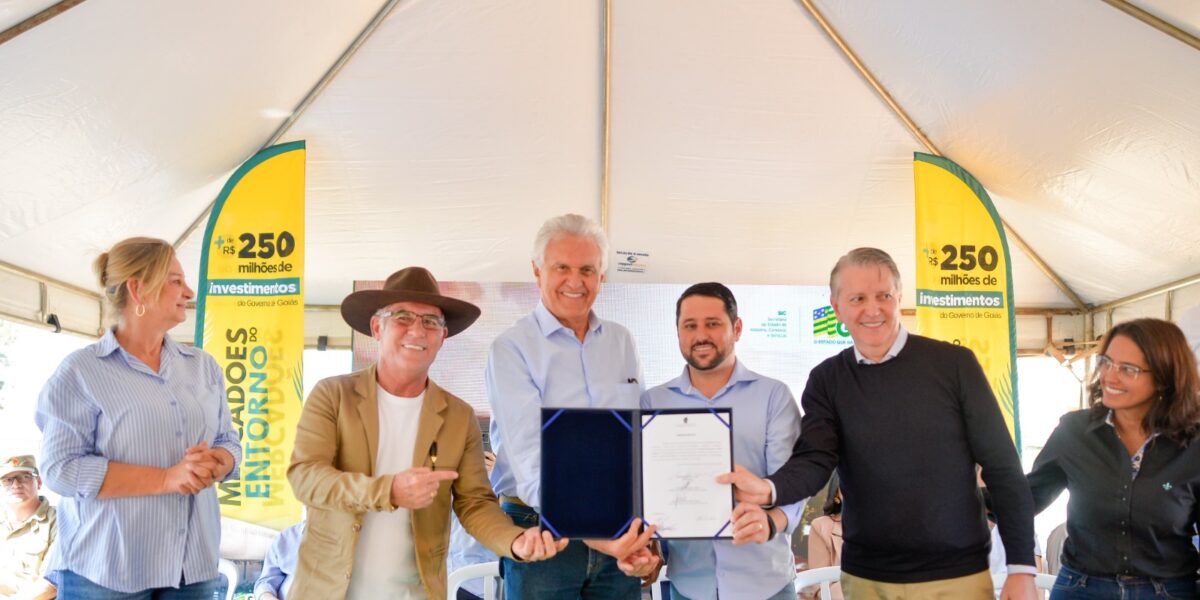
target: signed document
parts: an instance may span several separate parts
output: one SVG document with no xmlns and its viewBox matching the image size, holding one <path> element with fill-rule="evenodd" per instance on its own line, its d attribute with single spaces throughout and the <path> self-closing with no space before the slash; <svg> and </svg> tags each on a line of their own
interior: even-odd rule
<svg viewBox="0 0 1200 600">
<path fill-rule="evenodd" d="M 733 506 L 732 486 L 716 484 L 715 477 L 732 469 L 731 431 L 728 412 L 721 414 L 706 412 L 641 414 L 643 514 L 647 523 L 658 525 L 658 534 L 665 538 L 732 538 L 728 524 Z"/>
</svg>

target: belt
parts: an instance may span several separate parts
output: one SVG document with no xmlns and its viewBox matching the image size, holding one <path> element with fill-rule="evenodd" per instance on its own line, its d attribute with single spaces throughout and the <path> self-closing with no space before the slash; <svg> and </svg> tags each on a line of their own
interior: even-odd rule
<svg viewBox="0 0 1200 600">
<path fill-rule="evenodd" d="M 503 495 L 498 498 L 501 503 L 508 503 L 528 508 L 530 507 L 525 503 L 518 497 L 514 496 L 507 496 Z"/>
</svg>

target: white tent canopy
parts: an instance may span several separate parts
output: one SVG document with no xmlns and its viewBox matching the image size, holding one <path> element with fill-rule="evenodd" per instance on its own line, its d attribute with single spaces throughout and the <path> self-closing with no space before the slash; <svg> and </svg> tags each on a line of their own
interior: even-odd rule
<svg viewBox="0 0 1200 600">
<path fill-rule="evenodd" d="M 0 314 L 38 323 L 54 312 L 68 330 L 95 334 L 100 322 L 90 258 L 117 240 L 136 234 L 179 240 L 184 267 L 193 279 L 198 271 L 203 217 L 228 175 L 257 150 L 275 141 L 307 140 L 307 304 L 336 305 L 355 279 L 380 279 L 405 264 L 424 264 L 444 280 L 530 280 L 529 243 L 545 217 L 573 211 L 606 220 L 615 250 L 647 253 L 645 274 L 608 273 L 612 281 L 822 284 L 837 256 L 858 245 L 878 246 L 893 253 L 910 283 L 915 259 L 912 152 L 936 150 L 971 171 L 989 190 L 1001 216 L 1032 250 L 1013 248 L 1016 305 L 1034 314 L 1021 318 L 1019 346 L 1039 348 L 1048 341 L 1045 312 L 1057 310 L 1052 337 L 1080 339 L 1108 318 L 1142 314 L 1164 317 L 1199 303 L 1200 253 L 1200 4 L 1186 0 L 1013 2 L 719 1 L 412 0 L 205 2 L 9 0 L 0 4 L 0 262 Z M 311 311 L 307 334 L 346 339 L 349 330 L 330 312 Z M 1161 294 L 1106 314 L 1112 303 L 1164 286 L 1182 288 L 1165 299 Z M 895 101 L 891 107 L 868 82 L 872 80 Z"/>
</svg>

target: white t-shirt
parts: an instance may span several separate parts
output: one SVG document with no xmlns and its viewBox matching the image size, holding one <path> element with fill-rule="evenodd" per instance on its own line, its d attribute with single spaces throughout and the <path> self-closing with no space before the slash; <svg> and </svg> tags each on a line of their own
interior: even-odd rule
<svg viewBox="0 0 1200 600">
<path fill-rule="evenodd" d="M 357 544 L 353 569 L 347 597 L 353 600 L 413 600 L 426 598 L 416 563 L 409 509 L 399 508 L 389 512 L 369 512 L 364 516 L 363 525 Z M 379 428 L 379 445 L 374 467 L 374 474 L 388 474 L 401 472 L 412 467 L 420 413 L 425 394 L 412 398 L 394 396 L 377 385 Z"/>
</svg>

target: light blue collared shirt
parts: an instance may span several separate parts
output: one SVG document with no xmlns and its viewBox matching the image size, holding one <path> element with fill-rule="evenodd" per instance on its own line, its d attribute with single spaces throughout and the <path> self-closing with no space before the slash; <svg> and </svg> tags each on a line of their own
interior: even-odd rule
<svg viewBox="0 0 1200 600">
<path fill-rule="evenodd" d="M 164 339 L 158 374 L 123 349 L 110 329 L 100 340 L 69 355 L 46 383 L 39 398 L 35 422 L 43 432 L 42 475 L 49 488 L 62 496 L 58 509 L 58 542 L 48 568 L 52 582 L 56 571 L 69 570 L 107 588 L 126 593 L 205 581 L 216 577 L 221 529 L 216 490 L 212 485 L 194 496 L 177 494 L 97 499 L 110 461 L 169 469 L 184 457 L 186 449 L 202 441 L 229 451 L 236 465 L 225 479 L 238 478 L 241 451 L 238 433 L 232 429 L 223 376 L 217 362 L 205 352 Z"/>
<path fill-rule="evenodd" d="M 580 343 L 572 330 L 562 325 L 540 301 L 533 312 L 522 318 L 492 343 L 485 372 L 485 388 L 492 412 L 490 437 L 497 460 L 490 479 L 497 495 L 515 496 L 536 510 L 540 508 L 540 446 L 541 408 L 595 408 L 636 409 L 643 389 L 642 372 L 632 337 L 622 325 L 600 319 L 591 312 L 585 339 Z"/>
<path fill-rule="evenodd" d="M 489 550 L 467 532 L 458 519 L 456 514 L 451 510 L 451 531 L 449 545 L 447 553 L 447 574 L 452 574 L 455 570 L 465 567 L 499 560 L 496 554 Z M 464 582 L 461 587 L 471 593 L 481 598 L 485 596 L 482 578 L 474 578 Z"/>
<path fill-rule="evenodd" d="M 690 409 L 729 408 L 733 410 L 733 460 L 761 478 L 780 468 L 789 458 L 800 432 L 800 412 L 793 396 L 785 383 L 754 373 L 737 360 L 729 381 L 709 400 L 693 387 L 686 366 L 681 376 L 642 394 L 642 409 L 686 408 Z M 805 501 L 780 507 L 787 516 L 789 526 L 771 541 L 734 547 L 731 540 L 703 541 L 670 541 L 668 572 L 673 585 L 687 597 L 697 600 L 723 598 L 767 598 L 777 593 L 796 577 L 789 537 L 800 522 Z"/>
<path fill-rule="evenodd" d="M 297 570 L 298 552 L 304 531 L 305 521 L 283 529 L 272 545 L 264 560 L 261 573 L 254 586 L 254 593 L 256 597 L 265 592 L 270 592 L 282 600 L 286 600 L 294 580 L 294 576 Z"/>
<path fill-rule="evenodd" d="M 892 345 L 881 360 L 874 361 L 865 357 L 855 345 L 853 349 L 856 359 L 859 364 L 865 364 L 869 365 L 883 363 L 896 357 L 903 348 L 906 343 L 908 337 L 908 333 L 904 326 L 900 324 L 898 334 Z"/>
</svg>

